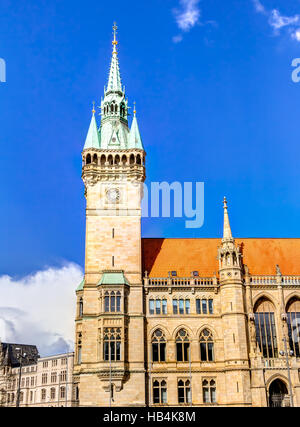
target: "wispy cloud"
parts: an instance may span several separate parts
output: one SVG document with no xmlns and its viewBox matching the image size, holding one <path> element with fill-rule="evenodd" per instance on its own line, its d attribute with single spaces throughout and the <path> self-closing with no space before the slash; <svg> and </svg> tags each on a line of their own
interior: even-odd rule
<svg viewBox="0 0 300 427">
<path fill-rule="evenodd" d="M 1 295 L 0 310 L 0 337 L 3 342 L 23 343 L 37 345 L 41 355 L 49 355 L 64 352 L 69 348 L 73 348 L 75 309 L 76 305 L 75 290 L 82 279 L 83 273 L 78 265 L 69 263 L 60 268 L 50 268 L 17 280 L 7 276 L 0 277 L 0 291 Z"/>
<path fill-rule="evenodd" d="M 300 15 L 297 14 L 292 16 L 286 16 L 282 15 L 278 9 L 267 10 L 260 0 L 252 0 L 256 11 L 259 13 L 263 14 L 268 17 L 268 21 L 269 25 L 273 28 L 275 35 L 279 35 L 282 28 L 286 28 L 292 39 L 300 42 Z"/>
<path fill-rule="evenodd" d="M 183 40 L 183 32 L 188 32 L 200 21 L 201 15 L 201 10 L 199 6 L 200 0 L 179 0 L 180 7 L 173 10 L 173 14 L 174 14 L 177 25 L 181 32 L 181 33 L 173 38 L 173 43 L 178 43 Z"/>
</svg>

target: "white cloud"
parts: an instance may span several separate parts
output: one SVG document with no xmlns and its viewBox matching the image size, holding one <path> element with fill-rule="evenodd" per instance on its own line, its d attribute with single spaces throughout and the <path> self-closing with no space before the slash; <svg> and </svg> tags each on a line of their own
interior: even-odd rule
<svg viewBox="0 0 300 427">
<path fill-rule="evenodd" d="M 0 276 L 0 337 L 3 342 L 30 344 L 37 345 L 41 355 L 49 355 L 64 352 L 68 349 L 73 349 L 74 343 L 74 324 L 76 304 L 75 290 L 84 276 L 81 268 L 75 264 L 69 263 L 60 268 L 50 268 L 20 279 L 14 279 L 8 276 Z"/>
<path fill-rule="evenodd" d="M 183 37 L 180 33 L 179 35 L 173 37 L 173 39 L 172 39 L 174 43 L 180 43 L 183 39 Z"/>
<path fill-rule="evenodd" d="M 188 32 L 199 22 L 201 15 L 201 10 L 199 6 L 200 0 L 179 0 L 180 8 L 173 9 L 173 14 L 174 14 L 177 25 L 182 32 Z M 178 43 L 182 41 L 184 35 L 180 34 L 173 37 L 173 42 Z"/>
<path fill-rule="evenodd" d="M 298 29 L 292 32 L 292 38 L 299 42 L 300 42 L 300 28 L 298 28 Z"/>
<path fill-rule="evenodd" d="M 253 0 L 254 6 L 257 12 L 260 13 L 266 13 L 266 9 L 265 8 L 259 0 Z"/>
<path fill-rule="evenodd" d="M 174 12 L 177 24 L 179 28 L 183 31 L 190 31 L 198 22 L 201 15 L 201 11 L 199 5 L 200 0 L 180 0 L 181 10 L 176 9 Z"/>
<path fill-rule="evenodd" d="M 282 15 L 278 9 L 274 9 L 269 12 L 259 0 L 252 0 L 256 11 L 267 16 L 268 16 L 268 23 L 274 30 L 275 35 L 279 35 L 282 28 L 287 27 L 288 31 L 292 38 L 300 42 L 300 29 L 298 28 L 300 20 L 300 15 L 297 14 L 293 16 L 286 16 Z"/>
<path fill-rule="evenodd" d="M 298 23 L 299 21 L 299 15 L 296 15 L 292 17 L 286 17 L 280 14 L 280 12 L 276 9 L 275 9 L 271 11 L 271 12 L 269 20 L 269 24 L 276 30 L 278 30 L 284 27 L 293 25 Z"/>
</svg>

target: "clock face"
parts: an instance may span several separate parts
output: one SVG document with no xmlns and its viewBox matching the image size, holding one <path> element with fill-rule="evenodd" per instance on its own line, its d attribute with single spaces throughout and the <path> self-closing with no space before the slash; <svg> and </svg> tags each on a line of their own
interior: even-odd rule
<svg viewBox="0 0 300 427">
<path fill-rule="evenodd" d="M 108 189 L 106 193 L 107 201 L 110 203 L 118 203 L 120 200 L 120 190 L 117 188 L 110 188 L 112 189 Z"/>
</svg>

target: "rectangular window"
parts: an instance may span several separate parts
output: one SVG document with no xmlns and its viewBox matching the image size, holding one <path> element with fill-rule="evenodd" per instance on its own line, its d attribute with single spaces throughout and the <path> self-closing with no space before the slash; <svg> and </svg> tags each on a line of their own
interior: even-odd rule
<svg viewBox="0 0 300 427">
<path fill-rule="evenodd" d="M 108 342 L 104 342 L 104 359 L 105 361 L 109 361 L 109 344 Z"/>
<path fill-rule="evenodd" d="M 113 294 L 111 297 L 111 312 L 115 312 L 115 297 Z"/>
<path fill-rule="evenodd" d="M 117 312 L 121 312 L 121 296 L 117 296 Z"/>
<path fill-rule="evenodd" d="M 179 314 L 184 314 L 184 301 L 185 300 L 181 299 L 179 301 Z"/>
<path fill-rule="evenodd" d="M 207 314 L 207 301 L 208 300 L 204 299 L 202 301 L 202 314 Z"/>
<path fill-rule="evenodd" d="M 185 302 L 186 314 L 190 314 L 190 300 L 186 300 Z"/>
<path fill-rule="evenodd" d="M 162 312 L 163 314 L 167 314 L 167 300 L 162 300 Z"/>
<path fill-rule="evenodd" d="M 153 343 L 152 346 L 152 358 L 153 362 L 159 362 L 159 344 L 157 343 Z"/>
<path fill-rule="evenodd" d="M 78 364 L 81 364 L 82 356 L 82 349 L 80 345 L 78 348 Z"/>
<path fill-rule="evenodd" d="M 213 300 L 211 299 L 208 301 L 209 305 L 209 314 L 213 314 Z"/>
<path fill-rule="evenodd" d="M 109 300 L 110 300 L 109 296 L 105 296 L 105 311 L 107 314 L 110 310 L 109 309 Z"/>
<path fill-rule="evenodd" d="M 149 311 L 150 315 L 154 315 L 154 300 L 150 300 L 149 303 Z"/>
<path fill-rule="evenodd" d="M 178 300 L 173 300 L 173 314 L 176 314 L 177 316 L 178 312 Z"/>
<path fill-rule="evenodd" d="M 159 314 L 157 315 L 161 314 L 161 302 L 160 300 L 156 300 L 156 314 Z"/>
<path fill-rule="evenodd" d="M 200 299 L 196 299 L 196 310 L 197 314 L 201 314 L 201 301 Z"/>
</svg>

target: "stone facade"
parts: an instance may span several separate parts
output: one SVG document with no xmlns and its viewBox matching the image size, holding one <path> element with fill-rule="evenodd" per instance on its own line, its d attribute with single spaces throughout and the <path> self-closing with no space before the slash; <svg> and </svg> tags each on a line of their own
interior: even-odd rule
<svg viewBox="0 0 300 427">
<path fill-rule="evenodd" d="M 300 324 L 300 239 L 234 239 L 231 232 L 226 199 L 224 203 L 224 226 L 223 239 L 141 239 L 141 214 L 142 186 L 145 179 L 145 154 L 138 130 L 135 111 L 130 143 L 127 143 L 127 103 L 118 109 L 120 103 L 124 102 L 124 94 L 121 89 L 115 39 L 108 89 L 101 104 L 102 123 L 98 132 L 93 112 L 93 118 L 83 153 L 83 178 L 87 203 L 86 216 L 86 252 L 84 281 L 77 291 L 76 340 L 74 380 L 79 392 L 80 406 L 273 406 L 300 405 L 300 363 L 298 318 Z M 118 146 L 117 132 L 122 132 L 122 140 Z"/>
<path fill-rule="evenodd" d="M 74 353 L 67 353 L 54 356 L 39 358 L 36 363 L 23 365 L 20 378 L 20 366 L 3 366 L 2 371 L 1 380 L 4 387 L 3 393 L 2 406 L 15 407 L 17 403 L 19 380 L 20 379 L 20 407 L 69 407 L 78 405 L 76 390 L 73 386 L 73 375 Z"/>
</svg>

